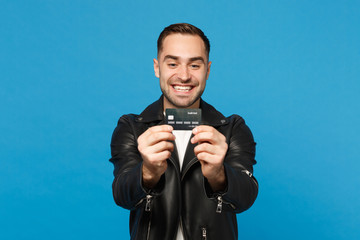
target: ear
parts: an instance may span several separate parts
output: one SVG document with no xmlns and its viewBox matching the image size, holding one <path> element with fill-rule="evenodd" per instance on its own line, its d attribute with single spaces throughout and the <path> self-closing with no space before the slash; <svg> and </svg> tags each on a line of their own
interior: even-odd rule
<svg viewBox="0 0 360 240">
<path fill-rule="evenodd" d="M 160 77 L 159 70 L 159 65 L 158 60 L 154 58 L 153 60 L 154 66 L 155 77 L 156 76 L 158 79 Z"/>
<path fill-rule="evenodd" d="M 210 61 L 209 61 L 207 66 L 207 70 L 206 81 L 208 79 L 210 72 L 210 70 L 212 62 Z"/>
</svg>

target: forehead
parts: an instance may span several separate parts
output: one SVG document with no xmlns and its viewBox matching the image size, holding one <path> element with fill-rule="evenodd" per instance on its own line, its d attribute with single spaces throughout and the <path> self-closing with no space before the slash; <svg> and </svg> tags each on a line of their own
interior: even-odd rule
<svg viewBox="0 0 360 240">
<path fill-rule="evenodd" d="M 159 53 L 159 58 L 167 55 L 171 55 L 180 57 L 185 58 L 202 57 L 207 60 L 205 45 L 203 41 L 200 37 L 196 35 L 185 34 L 175 33 L 177 34 L 172 34 L 166 37 L 163 41 L 162 48 Z"/>
</svg>

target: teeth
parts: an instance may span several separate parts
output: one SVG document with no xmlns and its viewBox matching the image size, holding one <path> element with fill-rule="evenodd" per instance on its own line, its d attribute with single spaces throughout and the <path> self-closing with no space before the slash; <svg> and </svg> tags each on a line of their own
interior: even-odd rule
<svg viewBox="0 0 360 240">
<path fill-rule="evenodd" d="M 174 86 L 174 89 L 178 91 L 185 91 L 183 92 L 187 91 L 190 91 L 191 90 L 191 86 Z"/>
</svg>

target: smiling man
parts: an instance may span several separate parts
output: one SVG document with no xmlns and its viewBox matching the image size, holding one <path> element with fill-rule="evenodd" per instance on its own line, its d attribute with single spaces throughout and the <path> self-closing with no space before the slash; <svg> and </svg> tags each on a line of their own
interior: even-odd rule
<svg viewBox="0 0 360 240">
<path fill-rule="evenodd" d="M 159 78 L 162 95 L 159 100 L 148 106 L 140 115 L 128 114 L 120 118 L 112 136 L 111 147 L 112 158 L 110 160 L 114 165 L 113 195 L 117 204 L 130 210 L 130 239 L 178 240 L 183 239 L 238 239 L 238 232 L 236 214 L 247 210 L 255 201 L 258 191 L 258 184 L 252 173 L 255 162 L 255 144 L 251 132 L 241 117 L 237 115 L 225 117 L 213 107 L 201 99 L 210 73 L 211 62 L 209 60 L 210 44 L 208 39 L 201 30 L 190 24 L 181 23 L 168 26 L 163 30 L 158 39 L 158 55 L 154 62 L 155 75 Z M 166 124 L 165 109 L 200 109 L 202 116 L 200 125 L 190 130 L 175 130 L 173 126 Z"/>
<path fill-rule="evenodd" d="M 208 53 L 202 39 L 197 35 L 183 34 L 177 33 L 169 35 L 164 39 L 160 43 L 158 55 L 159 60 L 154 59 L 154 68 L 155 74 L 160 80 L 160 87 L 165 97 L 164 100 L 164 108 L 198 108 L 200 103 L 200 98 L 205 88 L 207 78 L 209 77 L 211 62 L 208 61 Z"/>
</svg>

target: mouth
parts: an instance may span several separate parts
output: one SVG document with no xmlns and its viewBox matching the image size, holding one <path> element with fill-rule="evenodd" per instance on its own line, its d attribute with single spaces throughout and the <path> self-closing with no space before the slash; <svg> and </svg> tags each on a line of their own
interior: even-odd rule
<svg viewBox="0 0 360 240">
<path fill-rule="evenodd" d="M 194 88 L 193 86 L 185 85 L 172 85 L 172 86 L 175 90 L 175 91 L 179 92 L 183 92 L 184 93 L 189 92 Z"/>
</svg>

